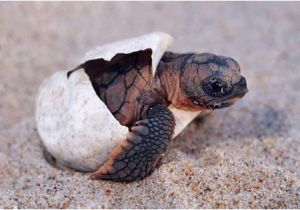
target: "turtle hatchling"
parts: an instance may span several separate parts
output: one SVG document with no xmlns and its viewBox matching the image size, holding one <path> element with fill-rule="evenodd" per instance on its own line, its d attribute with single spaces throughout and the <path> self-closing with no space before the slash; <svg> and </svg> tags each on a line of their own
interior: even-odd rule
<svg viewBox="0 0 300 210">
<path fill-rule="evenodd" d="M 36 108 L 36 120 L 38 132 L 46 152 L 57 165 L 64 166 L 86 172 L 91 172 L 91 178 L 123 182 L 129 182 L 143 179 L 153 172 L 159 159 L 167 150 L 173 138 L 177 135 L 197 116 L 215 109 L 225 108 L 233 104 L 247 93 L 246 79 L 241 75 L 240 66 L 234 59 L 210 53 L 176 53 L 167 51 L 173 40 L 171 36 L 160 31 L 98 47 L 86 54 L 73 70 L 56 72 L 42 83 L 37 97 Z"/>
</svg>

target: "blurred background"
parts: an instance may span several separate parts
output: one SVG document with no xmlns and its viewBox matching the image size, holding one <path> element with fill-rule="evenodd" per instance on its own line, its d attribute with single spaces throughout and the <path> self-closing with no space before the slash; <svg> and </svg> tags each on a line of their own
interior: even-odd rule
<svg viewBox="0 0 300 210">
<path fill-rule="evenodd" d="M 73 2 L 0 2 L 0 127 L 0 183 L 3 189 L 0 193 L 0 206 L 37 207 L 66 207 L 99 207 L 100 202 L 105 207 L 141 208 L 145 207 L 156 208 L 190 208 L 194 207 L 227 208 L 236 207 L 251 208 L 300 208 L 300 71 L 300 2 Z M 86 51 L 99 45 L 148 33 L 154 31 L 165 31 L 174 37 L 174 43 L 169 50 L 177 52 L 210 52 L 228 56 L 237 60 L 248 83 L 249 93 L 233 107 L 217 111 L 204 122 L 200 121 L 191 124 L 174 142 L 160 169 L 145 181 L 115 188 L 113 184 L 102 182 L 90 182 L 87 175 L 78 174 L 74 175 L 54 169 L 43 160 L 34 121 L 35 97 L 41 82 L 55 72 L 61 70 L 68 70 L 76 66 Z M 63 189 L 68 189 L 68 196 L 54 192 L 53 187 L 59 186 L 57 180 L 61 181 Z M 192 173 L 190 168 L 186 169 L 187 163 L 193 166 Z"/>
</svg>

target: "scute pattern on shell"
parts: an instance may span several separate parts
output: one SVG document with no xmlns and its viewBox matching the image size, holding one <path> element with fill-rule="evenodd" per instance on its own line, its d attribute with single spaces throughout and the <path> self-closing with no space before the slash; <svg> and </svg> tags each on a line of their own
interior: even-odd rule
<svg viewBox="0 0 300 210">
<path fill-rule="evenodd" d="M 99 97 L 107 106 L 111 112 L 121 124 L 127 126 L 132 124 L 136 119 L 136 114 L 135 110 L 138 104 L 138 97 L 152 79 L 151 70 L 151 62 L 152 49 L 146 49 L 128 54 L 118 54 L 112 58 L 109 62 L 102 59 L 91 60 L 81 65 L 82 67 L 88 75 L 95 91 Z"/>
</svg>

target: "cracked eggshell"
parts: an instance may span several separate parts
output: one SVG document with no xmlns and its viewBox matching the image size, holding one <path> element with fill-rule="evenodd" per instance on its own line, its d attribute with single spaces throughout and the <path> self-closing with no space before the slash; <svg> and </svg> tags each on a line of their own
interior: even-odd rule
<svg viewBox="0 0 300 210">
<path fill-rule="evenodd" d="M 82 70 L 74 71 L 71 76 L 67 79 L 67 71 L 60 71 L 55 73 L 44 81 L 40 87 L 36 103 L 36 120 L 38 132 L 45 149 L 61 163 L 72 168 L 83 171 L 93 171 L 99 168 L 108 158 L 113 149 L 126 135 L 128 128 L 122 125 L 116 120 L 103 102 L 99 98 L 96 94 L 86 73 Z M 140 50 L 151 48 L 153 52 L 152 56 L 153 74 L 154 75 L 157 65 L 163 54 L 173 41 L 172 37 L 165 33 L 161 32 L 156 32 L 150 34 L 117 42 L 99 47 L 87 53 L 81 61 L 81 63 L 89 60 L 102 58 L 109 61 L 116 53 L 129 53 Z"/>
<path fill-rule="evenodd" d="M 86 53 L 81 62 L 81 63 L 98 58 L 102 58 L 105 60 L 111 60 L 112 57 L 118 53 L 131 53 L 136 51 L 143 50 L 150 48 L 152 49 L 152 72 L 154 76 L 157 66 L 162 56 L 172 43 L 173 39 L 169 34 L 162 32 L 154 32 L 152 33 L 133 38 L 125 40 L 115 42 L 98 47 Z"/>
</svg>

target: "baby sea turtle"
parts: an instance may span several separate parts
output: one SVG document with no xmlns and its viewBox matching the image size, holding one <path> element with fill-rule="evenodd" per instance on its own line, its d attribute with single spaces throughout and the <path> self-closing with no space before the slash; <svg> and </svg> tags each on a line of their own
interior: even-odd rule
<svg viewBox="0 0 300 210">
<path fill-rule="evenodd" d="M 241 75 L 240 68 L 237 62 L 231 58 L 210 53 L 173 53 L 166 50 L 173 39 L 165 33 L 154 33 L 104 46 L 97 49 L 87 54 L 82 63 L 74 70 L 62 73 L 58 76 L 49 80 L 42 85 L 37 103 L 37 127 L 45 148 L 61 163 L 70 167 L 86 171 L 93 171 L 91 178 L 96 179 L 101 179 L 114 181 L 129 182 L 142 179 L 152 173 L 158 160 L 167 149 L 173 138 L 195 117 L 201 112 L 228 107 L 247 93 L 246 79 Z M 70 99 L 76 86 L 80 86 L 83 74 L 87 75 L 86 86 L 90 85 L 94 92 L 94 96 Z M 106 144 L 110 147 L 96 152 L 101 153 L 106 150 L 105 158 L 97 156 L 92 162 L 85 153 L 95 154 L 94 148 L 85 149 L 85 144 L 89 144 L 93 147 L 104 147 L 100 144 Z M 92 113 L 99 109 L 104 109 L 99 106 L 91 106 L 85 107 L 91 97 L 97 98 L 107 110 L 95 115 L 86 113 Z M 89 140 L 89 129 L 81 129 L 84 127 L 94 127 L 93 132 L 97 131 L 105 137 L 97 135 L 100 140 Z M 98 127 L 86 120 L 86 117 L 104 122 Z M 49 95 L 55 105 L 48 105 Z M 67 157 L 62 154 L 67 151 L 72 154 Z M 56 136 L 50 133 L 60 131 L 60 135 Z M 86 101 L 83 103 L 78 106 L 78 100 Z M 74 120 L 74 115 L 82 116 Z M 83 95 L 88 95 L 86 90 Z M 71 150 L 74 138 L 74 144 Z"/>
</svg>

